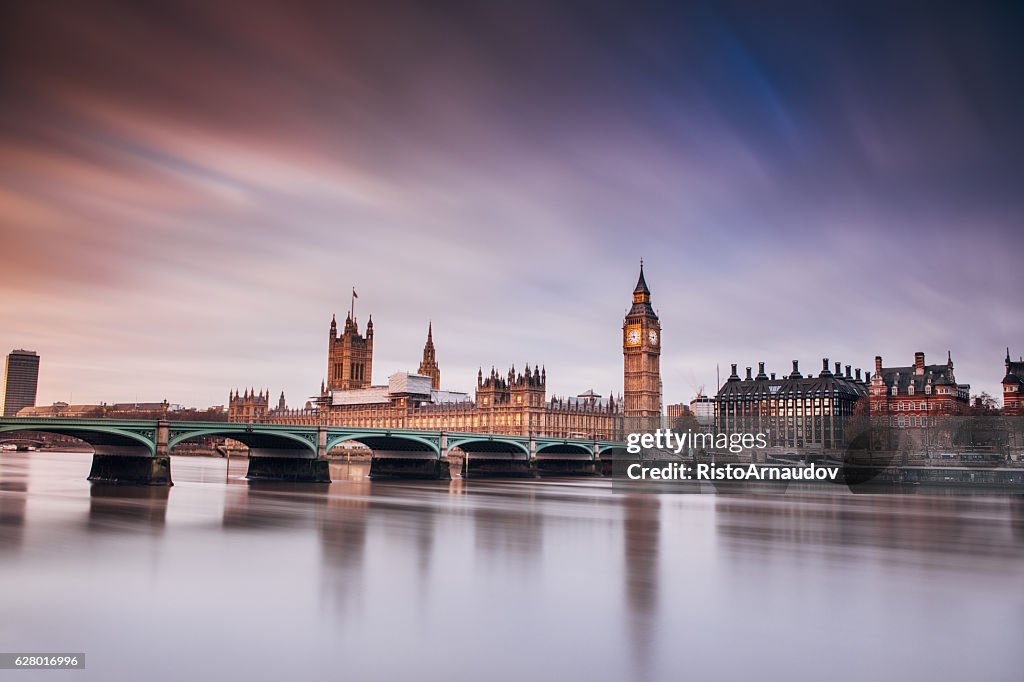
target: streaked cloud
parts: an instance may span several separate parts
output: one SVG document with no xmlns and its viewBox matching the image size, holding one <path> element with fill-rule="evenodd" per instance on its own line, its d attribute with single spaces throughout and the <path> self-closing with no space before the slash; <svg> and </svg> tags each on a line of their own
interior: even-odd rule
<svg viewBox="0 0 1024 682">
<path fill-rule="evenodd" d="M 468 391 L 478 366 L 545 363 L 554 392 L 621 390 L 620 324 L 642 255 L 664 324 L 666 401 L 686 400 L 730 361 L 784 371 L 793 357 L 814 369 L 822 356 L 868 368 L 875 353 L 906 363 L 918 349 L 934 357 L 952 348 L 960 379 L 994 392 L 1005 345 L 1024 346 L 1020 301 L 1021 94 L 1015 84 L 1021 49 L 1011 29 L 1021 10 L 999 6 L 932 9 L 926 15 L 885 4 L 783 11 L 756 3 L 680 6 L 573 3 L 447 3 L 426 8 L 412 3 L 176 3 L 167 6 L 96 3 L 24 3 L 13 10 L 3 67 L 0 116 L 0 344 L 38 349 L 44 358 L 40 401 L 161 399 L 204 405 L 223 402 L 229 388 L 254 384 L 285 391 L 294 404 L 320 386 L 330 313 L 344 314 L 356 285 L 360 322 L 372 311 L 377 331 L 375 378 L 415 366 L 431 319 L 446 384 Z"/>
</svg>

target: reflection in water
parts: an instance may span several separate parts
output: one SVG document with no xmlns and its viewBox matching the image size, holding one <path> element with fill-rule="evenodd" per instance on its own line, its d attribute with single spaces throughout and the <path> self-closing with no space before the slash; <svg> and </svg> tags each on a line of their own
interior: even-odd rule
<svg viewBox="0 0 1024 682">
<path fill-rule="evenodd" d="M 1024 545 L 1020 531 L 1020 498 L 913 494 L 909 495 L 840 495 L 809 493 L 786 495 L 789 504 L 779 504 L 776 498 L 740 497 L 721 497 L 716 502 L 716 524 L 721 538 L 748 551 L 755 547 L 770 553 L 788 545 L 848 548 L 866 547 L 893 551 L 887 556 L 891 560 L 930 562 L 929 555 L 940 554 L 948 561 L 971 561 L 980 556 L 1010 556 L 1024 558 Z"/>
<path fill-rule="evenodd" d="M 157 531 L 164 528 L 167 508 L 171 488 L 165 486 L 119 485 L 95 482 L 90 484 L 88 525 L 91 530 L 113 532 L 134 532 L 144 525 Z"/>
<path fill-rule="evenodd" d="M 364 475 L 341 484 L 334 484 L 332 488 L 342 487 L 344 494 L 332 494 L 319 520 L 319 535 L 323 564 L 320 581 L 322 597 L 333 605 L 339 614 L 344 614 L 361 593 L 367 534 L 370 482 Z M 332 479 L 339 480 L 339 473 L 333 464 L 331 470 Z"/>
<path fill-rule="evenodd" d="M 20 547 L 22 541 L 28 486 L 24 480 L 13 480 L 9 478 L 14 472 L 10 471 L 5 464 L 0 463 L 0 511 L 0 553 L 15 551 Z"/>
<path fill-rule="evenodd" d="M 613 494 L 607 479 L 424 481 L 368 481 L 366 462 L 332 463 L 332 485 L 248 483 L 244 461 L 174 458 L 174 488 L 113 488 L 85 482 L 89 461 L 79 455 L 0 456 L 0 569 L 0 585 L 17 586 L 4 592 L 5 648 L 44 651 L 63 641 L 91 655 L 81 680 L 135 680 L 143 668 L 151 680 L 236 679 L 326 678 L 401 680 L 655 680 L 710 679 L 861 680 L 1018 679 L 1022 663 L 1018 645 L 1024 631 L 1020 570 L 1024 556 L 1024 503 L 1021 498 L 907 497 L 828 494 L 655 496 Z M 154 666 L 154 651 L 175 651 Z"/>
<path fill-rule="evenodd" d="M 531 506 L 508 505 L 506 500 L 496 497 L 475 506 L 473 514 L 473 524 L 475 545 L 482 560 L 489 562 L 515 562 L 526 563 L 532 561 L 541 548 L 542 520 Z"/>
<path fill-rule="evenodd" d="M 633 642 L 636 665 L 643 671 L 649 656 L 655 634 L 652 626 L 655 622 L 658 599 L 659 543 L 660 537 L 660 499 L 657 495 L 627 495 L 623 503 L 623 523 L 626 593 L 631 623 L 630 631 Z"/>
<path fill-rule="evenodd" d="M 327 504 L 329 485 L 317 483 L 275 482 L 274 481 L 245 481 L 228 486 L 224 504 L 223 517 L 223 528 L 267 529 L 303 525 L 311 518 L 318 507 Z"/>
<path fill-rule="evenodd" d="M 1010 498 L 1010 506 L 1013 532 L 1014 536 L 1018 542 L 1024 543 L 1024 495 L 1017 495 Z"/>
</svg>

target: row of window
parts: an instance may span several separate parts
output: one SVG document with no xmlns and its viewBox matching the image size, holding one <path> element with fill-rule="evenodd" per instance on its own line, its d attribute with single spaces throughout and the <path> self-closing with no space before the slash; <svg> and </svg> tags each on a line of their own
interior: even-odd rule
<svg viewBox="0 0 1024 682">
<path fill-rule="evenodd" d="M 923 401 L 918 403 L 912 402 L 900 402 L 894 405 L 894 410 L 900 411 L 938 409 L 939 405 L 936 403 L 927 403 Z"/>
<path fill-rule="evenodd" d="M 906 417 L 902 415 L 890 418 L 890 423 L 892 426 L 905 427 L 926 426 L 928 421 L 927 417 L 910 416 Z M 937 424 L 935 418 L 931 418 L 931 424 L 933 425 Z"/>
</svg>

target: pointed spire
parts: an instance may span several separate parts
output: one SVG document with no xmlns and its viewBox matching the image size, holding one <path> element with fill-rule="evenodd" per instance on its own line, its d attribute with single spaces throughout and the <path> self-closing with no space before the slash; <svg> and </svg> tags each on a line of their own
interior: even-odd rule
<svg viewBox="0 0 1024 682">
<path fill-rule="evenodd" d="M 428 322 L 428 332 L 427 341 L 428 343 L 432 343 L 432 320 L 431 320 L 429 321 Z"/>
<path fill-rule="evenodd" d="M 650 295 L 650 291 L 645 280 L 643 266 L 643 260 L 641 257 L 640 266 L 640 274 L 636 286 L 634 290 L 634 294 L 639 294 Z"/>
</svg>

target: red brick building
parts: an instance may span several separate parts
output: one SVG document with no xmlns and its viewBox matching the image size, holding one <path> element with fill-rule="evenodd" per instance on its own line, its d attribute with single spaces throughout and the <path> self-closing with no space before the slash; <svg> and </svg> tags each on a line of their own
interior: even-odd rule
<svg viewBox="0 0 1024 682">
<path fill-rule="evenodd" d="M 1003 395 L 1003 414 L 1010 416 L 1024 416 L 1024 356 L 1018 361 L 1011 361 L 1008 347 L 1005 359 L 1005 375 L 1002 381 Z"/>
<path fill-rule="evenodd" d="M 875 372 L 870 385 L 870 412 L 872 416 L 888 416 L 891 427 L 917 427 L 925 425 L 925 418 L 931 424 L 935 423 L 937 417 L 962 413 L 969 405 L 970 384 L 958 384 L 955 377 L 953 362 L 949 354 L 944 365 L 926 365 L 924 352 L 916 352 L 913 366 L 883 367 L 881 355 L 875 357 Z"/>
</svg>

